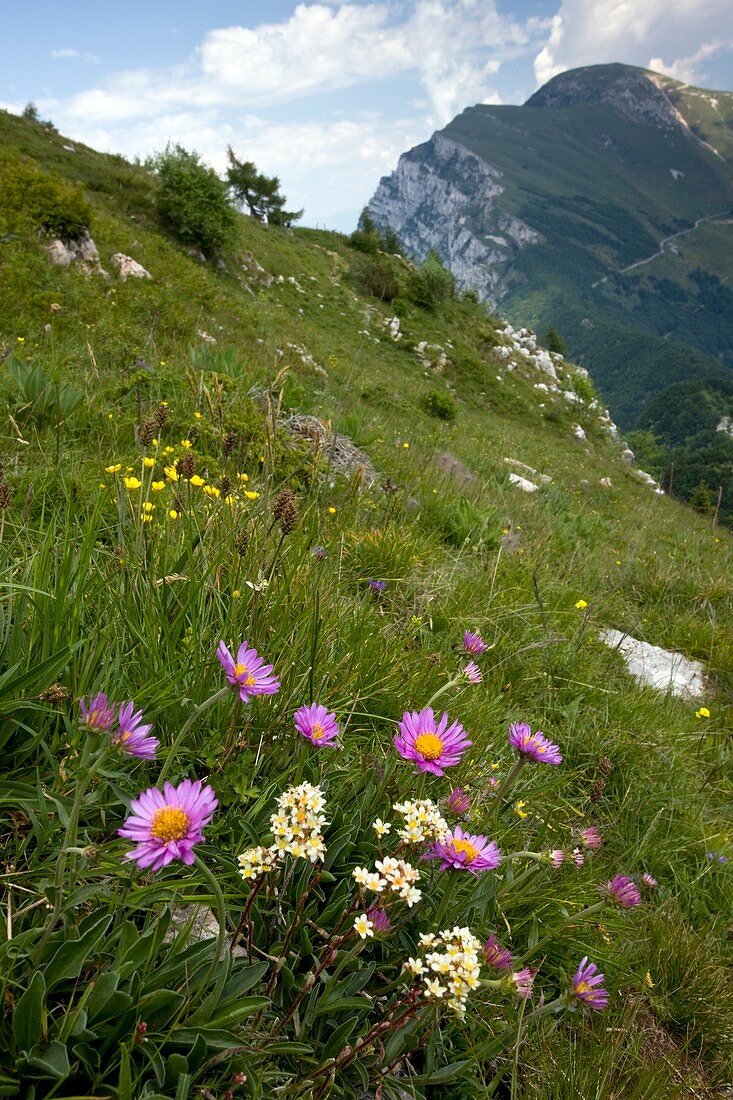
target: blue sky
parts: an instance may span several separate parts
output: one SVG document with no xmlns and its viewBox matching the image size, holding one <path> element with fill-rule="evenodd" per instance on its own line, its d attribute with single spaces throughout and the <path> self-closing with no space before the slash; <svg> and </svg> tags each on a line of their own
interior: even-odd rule
<svg viewBox="0 0 733 1100">
<path fill-rule="evenodd" d="M 319 0 L 252 2 L 245 0 L 128 0 L 122 5 L 103 0 L 0 2 L 0 40 L 5 46 L 0 77 L 0 106 L 18 112 L 30 100 L 68 136 L 99 149 L 143 157 L 173 141 L 195 149 L 219 170 L 225 166 L 227 144 L 268 173 L 279 175 L 290 205 L 306 207 L 304 223 L 350 230 L 381 176 L 393 169 L 400 153 L 422 141 L 466 107 L 478 102 L 520 103 L 555 73 L 582 65 L 618 61 L 655 68 L 679 79 L 715 88 L 733 90 L 733 3 L 729 0 Z"/>
</svg>

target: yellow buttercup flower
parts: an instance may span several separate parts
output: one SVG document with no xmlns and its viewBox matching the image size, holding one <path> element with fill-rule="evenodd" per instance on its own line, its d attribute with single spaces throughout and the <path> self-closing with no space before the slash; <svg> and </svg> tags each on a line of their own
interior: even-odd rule
<svg viewBox="0 0 733 1100">
<path fill-rule="evenodd" d="M 140 514 L 140 518 L 144 523 L 151 522 L 152 516 L 148 513 L 143 512 Z"/>
<path fill-rule="evenodd" d="M 105 472 L 113 474 L 121 471 L 122 467 L 123 466 L 119 463 L 106 467 L 105 468 Z"/>
<path fill-rule="evenodd" d="M 153 468 L 155 464 L 155 459 L 147 456 L 143 458 L 143 465 L 148 469 Z"/>
<path fill-rule="evenodd" d="M 176 509 L 171 509 L 168 514 L 171 520 L 175 520 L 179 519 L 180 514 Z"/>
<path fill-rule="evenodd" d="M 526 805 L 526 801 L 520 800 L 514 805 L 514 812 L 518 815 L 521 820 L 525 819 L 529 814 L 522 809 Z"/>
<path fill-rule="evenodd" d="M 151 502 L 145 501 L 142 506 L 144 512 L 148 514 L 152 512 L 155 508 L 155 504 Z"/>
<path fill-rule="evenodd" d="M 141 481 L 137 478 L 133 476 L 126 476 L 123 478 L 125 487 L 129 490 L 135 490 L 140 489 L 141 485 Z"/>
<path fill-rule="evenodd" d="M 164 456 L 166 456 L 174 452 L 174 448 L 170 446 L 166 446 L 163 451 Z"/>
<path fill-rule="evenodd" d="M 211 498 L 216 499 L 220 498 L 221 494 L 219 489 L 215 486 L 211 485 L 204 485 L 203 492 Z"/>
<path fill-rule="evenodd" d="M 698 709 L 695 713 L 695 718 L 710 718 L 711 714 L 708 708 L 703 706 Z"/>
<path fill-rule="evenodd" d="M 165 481 L 162 480 L 158 481 L 152 481 L 151 486 L 152 490 L 158 492 L 164 489 L 165 485 Z"/>
<path fill-rule="evenodd" d="M 200 475 L 194 474 L 190 479 L 190 484 L 196 487 L 204 486 L 205 481 Z"/>
<path fill-rule="evenodd" d="M 249 479 L 249 475 L 245 473 L 238 473 L 237 477 L 241 481 L 246 483 Z"/>
<path fill-rule="evenodd" d="M 181 446 L 185 449 L 190 449 L 192 446 L 192 442 L 188 439 L 185 439 L 181 440 Z"/>
<path fill-rule="evenodd" d="M 179 480 L 179 476 L 177 471 L 175 467 L 171 466 L 166 466 L 164 469 L 165 474 L 168 479 L 175 482 Z"/>
<path fill-rule="evenodd" d="M 194 418 L 198 420 L 202 418 L 202 414 L 200 411 L 196 410 L 193 415 L 194 415 Z"/>
<path fill-rule="evenodd" d="M 582 610 L 588 607 L 588 603 L 584 599 L 580 599 L 576 602 L 575 607 L 577 609 Z"/>
<path fill-rule="evenodd" d="M 260 497 L 260 493 L 257 491 L 251 491 L 245 490 L 244 494 L 247 499 L 253 501 Z"/>
<path fill-rule="evenodd" d="M 328 514 L 333 515 L 336 513 L 336 508 L 332 506 L 329 506 L 327 510 Z"/>
</svg>

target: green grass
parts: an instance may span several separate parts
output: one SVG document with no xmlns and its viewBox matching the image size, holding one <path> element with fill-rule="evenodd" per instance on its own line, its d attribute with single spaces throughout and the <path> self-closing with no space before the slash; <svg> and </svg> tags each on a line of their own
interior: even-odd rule
<svg viewBox="0 0 733 1100">
<path fill-rule="evenodd" d="M 0 243 L 0 338 L 13 353 L 86 397 L 60 425 L 28 404 L 5 369 L 2 458 L 12 501 L 2 514 L 0 616 L 0 741 L 8 764 L 0 792 L 5 860 L 0 1095 L 34 1097 L 223 1095 L 237 1072 L 248 1076 L 235 1096 L 322 1096 L 336 1058 L 332 1096 L 354 1097 L 381 1084 L 384 1097 L 643 1097 L 717 1095 L 729 1076 L 733 1009 L 725 973 L 731 870 L 705 853 L 730 854 L 730 718 L 733 708 L 731 536 L 640 484 L 585 410 L 539 396 L 529 375 L 504 375 L 491 347 L 500 339 L 490 318 L 471 302 L 450 301 L 433 314 L 407 306 L 397 344 L 382 326 L 390 307 L 359 294 L 348 273 L 356 256 L 339 235 L 263 228 L 243 217 L 222 271 L 195 262 L 156 225 L 145 173 L 94 153 L 59 154 L 60 139 L 2 114 L 2 142 L 85 184 L 102 265 L 123 250 L 145 265 L 153 279 L 128 283 L 51 267 L 34 236 Z M 378 859 L 371 821 L 418 792 L 439 801 L 460 783 L 471 793 L 470 831 L 494 837 L 504 853 L 574 847 L 573 831 L 595 823 L 605 843 L 581 868 L 512 863 L 474 878 L 421 863 L 423 901 L 393 910 L 394 932 L 380 940 L 336 939 L 355 891 L 350 871 Z M 437 926 L 468 925 L 482 941 L 492 932 L 520 958 L 534 950 L 535 989 L 557 997 L 586 953 L 604 972 L 612 1000 L 606 1013 L 532 1017 L 532 1007 L 487 984 L 471 995 L 465 1023 L 428 1005 L 376 1037 L 372 1030 L 405 987 L 400 965 Z M 163 771 L 168 779 L 205 778 L 220 800 L 194 866 L 139 873 L 120 858 L 130 845 L 116 836 L 132 799 Z M 298 859 L 257 894 L 250 911 L 235 857 L 267 837 L 275 796 L 301 778 L 323 785 L 327 801 L 326 861 L 319 879 Z M 391 738 L 404 711 L 422 708 L 460 666 L 463 629 L 479 629 L 492 648 L 480 660 L 483 685 L 455 687 L 439 700 L 474 742 L 460 766 L 422 782 L 395 753 Z M 695 718 L 696 705 L 638 688 L 595 635 L 609 625 L 705 660 L 711 675 L 710 719 Z M 118 752 L 88 760 L 106 741 L 81 729 L 77 701 L 102 690 L 115 700 L 135 699 L 161 742 L 159 762 L 138 763 Z M 288 409 L 318 415 L 363 447 L 380 475 L 370 490 L 276 425 Z M 281 691 L 239 708 L 232 695 L 201 708 L 225 683 L 214 653 L 222 637 L 231 647 L 245 638 L 276 668 Z M 512 765 L 505 727 L 525 720 L 562 746 L 563 767 L 526 767 L 503 807 L 491 783 Z M 598 898 L 597 886 L 620 872 L 639 876 L 645 870 L 660 881 L 638 910 L 607 909 L 575 925 L 567 919 Z M 318 751 L 297 742 L 292 712 L 314 700 L 338 714 L 344 748 Z M 196 904 L 211 910 L 252 955 L 218 958 L 210 938 L 199 944 L 186 921 Z M 232 504 L 165 476 L 185 440 L 207 485 L 230 479 Z M 506 456 L 551 474 L 553 483 L 529 497 L 508 484 Z M 299 496 L 300 522 L 284 539 L 272 521 L 273 501 L 287 483 Z M 140 446 L 135 432 L 164 400 L 170 412 L 156 445 Z M 444 373 L 424 367 L 412 349 L 422 340 L 443 346 L 450 361 Z M 456 402 L 456 420 L 440 421 L 423 410 L 427 395 L 444 390 Z M 471 478 L 444 471 L 439 455 L 458 458 Z M 581 446 L 570 431 L 578 416 L 590 438 Z M 129 465 L 143 487 L 127 491 L 122 480 Z M 369 589 L 370 578 L 388 581 L 381 596 Z"/>
</svg>

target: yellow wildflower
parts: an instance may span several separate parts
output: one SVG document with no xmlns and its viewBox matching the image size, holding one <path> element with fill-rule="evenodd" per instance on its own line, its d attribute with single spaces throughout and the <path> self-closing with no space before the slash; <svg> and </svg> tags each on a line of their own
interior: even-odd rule
<svg viewBox="0 0 733 1100">
<path fill-rule="evenodd" d="M 708 708 L 703 706 L 698 709 L 695 713 L 695 718 L 708 718 L 711 716 Z"/>
<path fill-rule="evenodd" d="M 332 506 L 329 506 L 327 510 L 328 514 L 333 515 L 336 513 L 336 508 Z"/>
<path fill-rule="evenodd" d="M 149 501 L 145 501 L 142 506 L 144 512 L 148 514 L 154 510 L 156 505 Z"/>
<path fill-rule="evenodd" d="M 172 446 L 166 446 L 163 451 L 163 455 L 166 456 L 172 453 L 173 453 L 174 449 Z"/>
<path fill-rule="evenodd" d="M 164 468 L 165 475 L 168 479 L 175 482 L 179 480 L 179 476 L 177 471 L 174 466 L 168 466 Z"/>
<path fill-rule="evenodd" d="M 203 490 L 204 493 L 211 498 L 216 499 L 220 498 L 221 494 L 219 489 L 215 486 L 211 485 L 204 485 Z"/>
<path fill-rule="evenodd" d="M 258 491 L 251 491 L 245 490 L 244 494 L 247 499 L 253 501 L 259 498 L 260 494 Z"/>
<path fill-rule="evenodd" d="M 143 512 L 139 515 L 143 523 L 151 522 L 152 516 L 148 513 Z"/>
<path fill-rule="evenodd" d="M 155 463 L 155 459 L 146 455 L 143 459 L 143 464 L 145 468 L 150 469 L 154 467 Z"/>
<path fill-rule="evenodd" d="M 241 592 L 239 589 L 235 589 L 232 593 L 232 597 L 233 599 L 237 599 L 241 597 Z"/>
<path fill-rule="evenodd" d="M 577 609 L 582 610 L 588 607 L 588 603 L 584 599 L 580 599 L 576 602 L 575 607 Z"/>
<path fill-rule="evenodd" d="M 238 473 L 237 477 L 241 481 L 246 483 L 249 479 L 249 475 L 245 473 Z"/>
<path fill-rule="evenodd" d="M 165 481 L 162 480 L 158 481 L 152 481 L 151 486 L 152 490 L 158 492 L 164 489 L 165 485 Z"/>
<path fill-rule="evenodd" d="M 176 520 L 179 518 L 180 514 L 177 510 L 173 509 L 171 509 L 168 514 L 171 520 Z"/>
<path fill-rule="evenodd" d="M 204 486 L 205 481 L 200 475 L 194 474 L 190 479 L 190 484 L 196 487 Z"/>
<path fill-rule="evenodd" d="M 647 971 L 644 978 L 646 985 L 650 988 L 654 988 L 655 984 L 651 976 L 650 971 Z"/>
<path fill-rule="evenodd" d="M 185 439 L 181 440 L 181 446 L 185 449 L 191 449 L 192 445 L 190 440 L 188 439 Z"/>
<path fill-rule="evenodd" d="M 193 415 L 194 415 L 194 418 L 198 420 L 202 418 L 202 414 L 200 411 L 196 410 Z"/>
<path fill-rule="evenodd" d="M 122 468 L 121 464 L 118 463 L 104 468 L 106 473 L 114 474 L 120 472 Z"/>
<path fill-rule="evenodd" d="M 514 812 L 518 815 L 521 820 L 525 819 L 529 814 L 522 809 L 526 805 L 526 801 L 520 800 L 514 805 Z"/>
<path fill-rule="evenodd" d="M 141 481 L 137 478 L 133 476 L 125 476 L 124 481 L 125 487 L 129 490 L 135 490 L 140 489 L 141 485 Z"/>
</svg>

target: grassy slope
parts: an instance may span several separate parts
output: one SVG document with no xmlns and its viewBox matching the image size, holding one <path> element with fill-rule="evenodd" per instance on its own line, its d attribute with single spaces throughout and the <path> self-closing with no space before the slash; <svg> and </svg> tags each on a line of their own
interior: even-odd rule
<svg viewBox="0 0 733 1100">
<path fill-rule="evenodd" d="M 25 238 L 0 243 L 0 338 L 56 376 L 85 389 L 86 401 L 63 430 L 58 463 L 53 432 L 24 417 L 6 380 L 19 433 L 6 423 L 3 442 L 6 477 L 16 496 L 2 532 L 7 594 L 4 661 L 36 669 L 63 644 L 81 643 L 60 674 L 76 697 L 105 685 L 116 698 L 134 694 L 168 741 L 175 730 L 180 698 L 217 681 L 209 659 L 218 638 L 248 637 L 275 660 L 286 684 L 268 720 L 270 730 L 286 731 L 313 654 L 310 543 L 326 544 L 315 679 L 317 697 L 353 717 L 341 782 L 359 798 L 361 773 L 391 749 L 382 723 L 421 703 L 441 681 L 429 653 L 447 659 L 464 626 L 478 627 L 492 643 L 483 687 L 452 705 L 474 738 L 473 765 L 460 776 L 476 797 L 478 828 L 492 760 L 505 760 L 504 724 L 523 717 L 561 743 L 567 760 L 562 788 L 555 777 L 519 790 L 530 816 L 502 822 L 502 847 L 521 847 L 527 836 L 550 845 L 575 821 L 599 823 L 607 839 L 599 865 L 563 879 L 561 902 L 573 909 L 593 882 L 622 870 L 650 870 L 661 882 L 658 898 L 638 912 L 562 935 L 542 968 L 551 974 L 588 951 L 607 973 L 615 1004 L 604 1026 L 620 1029 L 610 1048 L 601 1023 L 538 1031 L 514 1071 L 516 1095 L 542 1097 L 682 1095 L 682 1080 L 710 1094 L 724 1080 L 733 1009 L 725 989 L 724 942 L 731 897 L 726 869 L 705 860 L 706 849 L 726 850 L 730 795 L 728 720 L 733 709 L 732 540 L 683 507 L 642 487 L 586 415 L 587 447 L 573 439 L 569 412 L 539 407 L 531 379 L 496 377 L 494 326 L 471 303 L 452 303 L 438 316 L 415 309 L 403 318 L 404 340 L 394 345 L 380 323 L 390 309 L 360 295 L 347 276 L 354 256 L 339 236 L 299 230 L 292 236 L 242 219 L 226 274 L 198 264 L 156 228 L 144 173 L 85 150 L 64 154 L 61 138 L 0 114 L 0 142 L 84 182 L 95 211 L 94 237 L 106 269 L 113 251 L 129 252 L 152 273 L 152 281 L 126 283 L 50 267 L 39 245 Z M 233 521 L 196 500 L 181 525 L 155 521 L 145 533 L 113 506 L 103 466 L 118 461 L 137 466 L 134 425 L 163 398 L 172 414 L 162 444 L 188 436 L 209 478 L 244 468 L 263 495 L 250 509 L 251 543 L 243 560 L 231 548 Z M 284 404 L 331 420 L 364 447 L 381 473 L 399 485 L 398 493 L 359 493 L 339 479 L 308 479 L 308 460 L 295 455 L 275 461 L 260 414 L 243 394 L 271 379 L 287 365 Z M 640 690 L 625 676 L 619 659 L 594 640 L 599 625 L 611 625 L 707 661 L 715 688 L 709 721 L 694 718 L 694 706 Z M 264 507 L 289 468 L 300 490 L 305 519 L 264 598 L 244 587 L 268 558 Z M 244 756 L 216 779 L 224 801 L 236 800 L 217 836 L 239 850 L 241 810 L 284 766 Z M 517 945 L 527 944 L 535 915 L 550 927 L 562 922 L 557 892 L 531 878 L 501 914 Z M 19 754 L 19 774 L 52 768 L 66 735 L 48 718 L 49 733 Z M 503 456 L 519 459 L 553 476 L 552 485 L 529 497 L 509 486 Z M 445 425 L 421 412 L 420 399 L 448 381 L 456 394 L 458 418 Z M 468 1065 L 461 1084 L 431 1091 L 440 1096 L 484 1095 L 483 1084 L 501 1064 Z M 488 1008 L 452 1035 L 455 1048 L 480 1049 L 493 1023 Z M 426 370 L 410 348 L 421 339 L 447 348 L 451 364 L 442 375 Z M 191 764 L 217 769 L 216 729 L 208 724 L 190 746 Z M 449 449 L 477 478 L 467 489 L 437 467 L 435 455 Z M 298 279 L 267 287 L 236 264 L 247 253 L 271 275 Z M 242 450 L 228 461 L 221 454 L 222 431 L 237 428 Z M 364 596 L 366 579 L 379 576 L 390 582 L 382 603 Z M 589 797 L 605 757 L 614 765 L 598 802 Z M 201 329 L 218 339 L 213 357 L 202 365 Z M 661 1064 L 654 1041 L 660 1021 L 667 1041 Z M 198 551 L 190 548 L 196 524 L 204 536 Z"/>
</svg>

